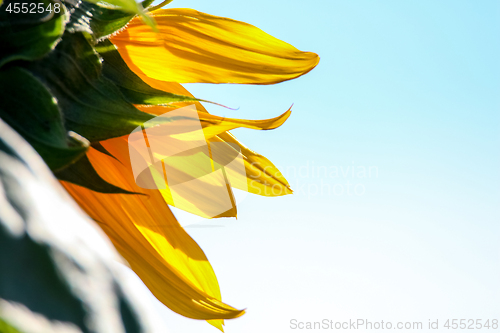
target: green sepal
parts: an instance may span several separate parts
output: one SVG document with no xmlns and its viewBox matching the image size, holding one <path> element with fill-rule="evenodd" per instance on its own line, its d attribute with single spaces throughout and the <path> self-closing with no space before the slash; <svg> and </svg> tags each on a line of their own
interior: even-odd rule
<svg viewBox="0 0 500 333">
<path fill-rule="evenodd" d="M 66 5 L 73 11 L 69 24 L 68 22 L 68 31 L 84 31 L 92 34 L 93 40 L 99 40 L 107 37 L 125 27 L 130 20 L 136 16 L 136 15 L 117 9 L 109 9 L 90 2 L 86 2 L 82 1 L 76 6 L 69 4 Z M 142 6 L 145 8 L 151 4 L 153 0 L 142 1 Z"/>
<path fill-rule="evenodd" d="M 117 160 L 115 156 L 114 156 L 99 142 L 93 142 L 91 146 L 98 151 L 111 157 Z"/>
<path fill-rule="evenodd" d="M 91 142 L 100 141 L 129 134 L 138 126 L 155 117 L 137 109 L 124 98 L 118 87 L 109 80 L 101 75 L 102 64 L 99 56 L 82 33 L 66 33 L 56 49 L 41 61 L 31 62 L 28 68 L 47 85 L 57 100 L 65 121 L 66 128 L 83 136 Z"/>
<path fill-rule="evenodd" d="M 149 16 L 147 11 L 143 7 L 141 3 L 138 3 L 134 0 L 108 0 L 104 1 L 100 0 L 86 0 L 86 1 L 97 4 L 99 6 L 107 9 L 116 10 L 121 10 L 125 12 L 140 16 L 143 21 L 154 30 L 156 30 L 156 23 L 154 19 L 150 16 Z"/>
<path fill-rule="evenodd" d="M 67 26 L 67 31 L 72 32 L 89 32 L 96 41 L 111 34 L 123 28 L 135 15 L 116 9 L 112 9 L 104 8 L 92 3 L 82 1 L 77 6 L 67 5 L 73 12 Z"/>
<path fill-rule="evenodd" d="M 16 130 L 33 146 L 52 170 L 57 170 L 75 161 L 84 155 L 90 144 L 84 139 L 76 135 L 69 135 L 65 128 L 57 102 L 43 84 L 27 70 L 19 67 L 11 67 L 0 71 L 0 117 Z"/>
<path fill-rule="evenodd" d="M 7 0 L 0 6 L 0 67 L 11 61 L 18 60 L 26 60 L 30 61 L 41 58 L 52 50 L 60 40 L 65 30 L 65 24 L 68 18 L 65 7 L 59 2 L 46 0 L 36 1 L 29 1 L 23 0 L 19 1 L 11 0 Z M 11 11 L 14 4 L 21 5 L 27 3 L 28 13 L 17 13 L 5 11 L 11 5 Z M 58 13 L 44 11 L 41 13 L 38 12 L 38 4 L 42 4 L 42 8 L 47 9 L 50 3 L 52 10 L 57 2 L 61 11 Z M 30 12 L 35 4 L 37 9 L 35 13 Z"/>
<path fill-rule="evenodd" d="M 79 160 L 60 171 L 54 173 L 57 179 L 65 181 L 90 189 L 90 190 L 102 193 L 138 194 L 138 193 L 125 190 L 108 182 L 101 178 L 90 162 L 87 156 L 83 156 Z"/>
</svg>

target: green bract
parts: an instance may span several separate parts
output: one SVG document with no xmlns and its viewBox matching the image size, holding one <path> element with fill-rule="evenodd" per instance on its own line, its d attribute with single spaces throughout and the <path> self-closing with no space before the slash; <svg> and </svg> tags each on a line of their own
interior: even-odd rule
<svg viewBox="0 0 500 333">
<path fill-rule="evenodd" d="M 93 142 L 129 134 L 135 128 L 154 117 L 135 108 L 131 103 L 127 102 L 117 86 L 102 75 L 102 60 L 90 43 L 80 31 L 75 33 L 65 33 L 64 38 L 54 50 L 42 60 L 32 62 L 27 66 L 37 77 L 44 81 L 58 101 L 65 121 L 66 128 L 79 134 Z"/>
<path fill-rule="evenodd" d="M 0 117 L 7 122 L 33 146 L 42 157 L 50 168 L 55 170 L 60 169 L 82 157 L 85 153 L 89 145 L 87 141 L 74 136 L 69 136 L 63 125 L 63 120 L 56 100 L 41 82 L 28 71 L 19 67 L 11 67 L 0 71 L 0 98 L 1 102 L 0 109 Z"/>
<path fill-rule="evenodd" d="M 123 26 L 119 26 L 125 21 L 127 17 L 131 17 L 127 20 L 130 20 L 136 14 L 140 16 L 143 20 L 146 23 L 154 29 L 155 29 L 155 24 L 153 19 L 147 15 L 142 5 L 147 6 L 153 2 L 149 0 L 143 2 L 142 4 L 138 3 L 134 0 L 108 0 L 104 1 L 98 0 L 88 0 L 106 10 L 98 11 L 99 15 L 98 18 L 105 23 L 107 20 L 107 24 L 102 24 L 104 30 L 98 33 L 107 32 L 112 33 Z M 122 14 L 115 15 L 117 9 L 129 14 L 128 16 L 120 18 L 118 17 Z"/>
</svg>

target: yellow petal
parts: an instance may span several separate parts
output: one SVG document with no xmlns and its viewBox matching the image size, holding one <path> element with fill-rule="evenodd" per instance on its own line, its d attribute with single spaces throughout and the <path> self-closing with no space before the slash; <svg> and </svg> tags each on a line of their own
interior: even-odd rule
<svg viewBox="0 0 500 333">
<path fill-rule="evenodd" d="M 167 129 L 161 126 L 153 126 L 135 131 L 127 138 L 118 143 L 126 147 L 117 159 L 130 159 L 137 184 L 143 188 L 158 189 L 168 204 L 191 213 L 207 218 L 236 216 L 236 206 L 229 180 L 223 168 L 224 162 L 229 159 L 225 156 L 234 157 L 228 163 L 238 156 L 231 147 L 226 148 L 227 155 L 220 154 L 213 159 L 197 117 L 176 116 L 177 112 L 171 119 L 180 118 L 164 124 Z M 199 135 L 193 135 L 190 124 L 195 122 L 197 126 Z M 239 157 L 241 169 L 244 169 L 242 158 Z M 102 142 L 103 146 L 107 148 L 107 142 Z M 188 133 L 182 133 L 187 128 Z M 198 114 L 193 110 L 194 115 Z M 171 130 L 175 134 L 170 134 Z M 130 150 L 126 149 L 127 145 Z"/>
<path fill-rule="evenodd" d="M 148 79 L 182 83 L 226 83 L 271 84 L 295 78 L 312 70 L 320 62 L 316 53 L 301 51 L 289 44 L 278 39 L 247 23 L 203 13 L 190 9 L 160 9 L 152 13 L 160 33 L 155 32 L 138 18 L 133 19 L 125 29 L 110 39 L 130 68 L 147 83 L 153 86 Z"/>
<path fill-rule="evenodd" d="M 266 196 L 281 196 L 294 193 L 293 192 L 287 180 L 273 163 L 265 157 L 251 150 L 245 146 L 239 141 L 229 132 L 224 132 L 210 139 L 210 142 L 224 142 L 237 146 L 243 156 L 247 180 L 247 184 L 243 184 L 238 182 L 232 182 L 231 185 L 235 188 L 247 191 L 251 193 Z M 242 179 L 238 177 L 232 177 L 232 179 Z"/>
<path fill-rule="evenodd" d="M 212 320 L 235 318 L 242 315 L 245 311 L 236 309 L 221 302 L 220 290 L 213 270 L 204 253 L 178 223 L 158 190 L 143 190 L 136 185 L 127 158 L 118 160 L 92 149 L 88 153 L 89 159 L 100 175 L 108 181 L 127 190 L 144 193 L 146 195 L 107 194 L 97 193 L 73 184 L 62 182 L 63 185 L 84 210 L 100 224 L 118 250 L 150 290 L 161 302 L 174 311 L 189 318 L 211 320 L 210 323 L 220 327 L 221 322 Z M 127 146 L 122 144 L 123 137 L 106 141 L 106 147 L 115 157 L 126 155 Z"/>
<path fill-rule="evenodd" d="M 207 138 L 208 142 L 221 143 L 227 142 L 232 145 L 236 145 L 243 156 L 247 181 L 246 183 L 239 182 L 240 177 L 232 177 L 231 186 L 238 189 L 264 196 L 281 196 L 293 193 L 288 182 L 282 174 L 270 160 L 248 148 L 234 137 L 230 132 L 226 131 L 212 137 Z M 179 83 L 150 80 L 150 83 L 154 88 L 179 94 L 189 96 L 194 96 Z M 161 115 L 167 110 L 173 110 L 175 109 L 163 106 L 136 106 L 142 111 L 157 115 Z M 201 119 L 208 113 L 201 103 L 184 102 L 176 104 L 180 107 L 195 105 L 198 114 Z M 290 116 L 290 109 L 280 116 L 263 122 L 274 123 L 273 129 L 279 126 Z M 272 129 L 270 127 L 258 129 Z"/>
</svg>

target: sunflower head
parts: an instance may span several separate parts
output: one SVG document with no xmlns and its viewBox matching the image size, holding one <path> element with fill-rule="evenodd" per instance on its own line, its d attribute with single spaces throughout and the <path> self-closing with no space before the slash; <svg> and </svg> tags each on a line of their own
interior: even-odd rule
<svg viewBox="0 0 500 333">
<path fill-rule="evenodd" d="M 209 113 L 200 102 L 213 103 L 193 97 L 181 83 L 200 83 L 272 84 L 296 78 L 308 72 L 318 64 L 319 58 L 315 53 L 301 51 L 249 24 L 188 9 L 161 9 L 168 1 L 151 8 L 151 0 L 138 3 L 133 0 L 82 1 L 37 0 L 21 4 L 7 0 L 0 6 L 0 118 L 32 146 L 72 198 L 99 226 L 128 264 L 157 298 L 173 311 L 190 318 L 205 320 L 222 330 L 223 320 L 241 316 L 245 312 L 222 302 L 219 286 L 213 270 L 204 253 L 180 225 L 170 210 L 169 205 L 206 218 L 237 217 L 237 210 L 233 188 L 264 196 L 279 196 L 293 193 L 288 182 L 270 160 L 245 146 L 229 132 L 236 128 L 270 130 L 280 127 L 291 114 L 290 109 L 271 119 L 253 120 L 220 117 Z"/>
</svg>

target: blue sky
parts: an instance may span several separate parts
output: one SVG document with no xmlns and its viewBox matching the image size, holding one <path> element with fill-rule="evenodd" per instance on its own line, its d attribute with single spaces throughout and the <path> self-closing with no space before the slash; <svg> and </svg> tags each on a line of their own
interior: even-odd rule
<svg viewBox="0 0 500 333">
<path fill-rule="evenodd" d="M 500 1 L 329 1 L 259 0 L 240 2 L 225 0 L 175 0 L 169 7 L 185 7 L 250 23 L 302 50 L 319 53 L 321 61 L 317 68 L 302 78 L 272 86 L 216 85 L 191 84 L 185 86 L 198 97 L 239 108 L 230 110 L 208 105 L 209 111 L 218 115 L 251 119 L 270 118 L 282 113 L 293 103 L 292 116 L 281 128 L 273 131 L 235 130 L 235 135 L 251 148 L 271 159 L 281 169 L 296 191 L 295 195 L 277 198 L 248 196 L 239 207 L 237 220 L 197 220 L 179 213 L 189 232 L 205 251 L 217 274 L 225 302 L 248 311 L 242 318 L 227 322 L 226 332 L 289 332 L 291 319 L 302 321 L 365 319 L 376 321 L 423 321 L 425 328 L 429 319 L 439 319 L 442 326 L 446 318 L 496 320 L 500 311 L 500 204 Z M 159 313 L 173 332 L 218 332 L 208 324 L 183 318 L 158 305 Z M 371 177 L 352 176 L 352 168 L 374 167 Z M 341 170 L 338 176 L 313 174 L 318 167 Z"/>
</svg>

